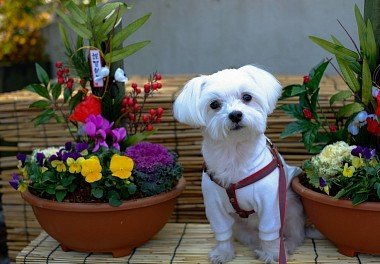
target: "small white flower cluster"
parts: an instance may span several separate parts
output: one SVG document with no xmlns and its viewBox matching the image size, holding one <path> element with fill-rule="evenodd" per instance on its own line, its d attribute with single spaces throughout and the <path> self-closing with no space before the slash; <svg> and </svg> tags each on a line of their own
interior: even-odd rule
<svg viewBox="0 0 380 264">
<path fill-rule="evenodd" d="M 318 175 L 323 175 L 325 179 L 329 178 L 334 176 L 342 170 L 342 164 L 347 160 L 351 159 L 351 150 L 357 146 L 350 146 L 345 142 L 339 141 L 335 143 L 328 145 L 317 155 L 311 158 L 311 162 L 312 166 L 318 171 Z"/>
<path fill-rule="evenodd" d="M 58 151 L 64 147 L 48 147 L 50 148 L 42 149 L 34 149 L 31 156 L 31 161 L 35 161 L 37 153 L 43 153 L 45 157 L 45 159 L 49 159 L 51 156 L 57 154 Z"/>
</svg>

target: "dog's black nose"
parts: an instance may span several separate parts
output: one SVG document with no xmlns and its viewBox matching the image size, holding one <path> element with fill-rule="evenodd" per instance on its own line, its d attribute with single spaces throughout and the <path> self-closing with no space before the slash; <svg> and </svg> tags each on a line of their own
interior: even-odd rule
<svg viewBox="0 0 380 264">
<path fill-rule="evenodd" d="M 241 111 L 232 111 L 228 116 L 231 121 L 235 123 L 239 123 L 242 120 L 243 114 Z"/>
</svg>

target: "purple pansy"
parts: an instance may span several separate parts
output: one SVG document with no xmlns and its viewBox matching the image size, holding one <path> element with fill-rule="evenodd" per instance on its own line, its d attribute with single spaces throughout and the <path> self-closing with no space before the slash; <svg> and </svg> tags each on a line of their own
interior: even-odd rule
<svg viewBox="0 0 380 264">
<path fill-rule="evenodd" d="M 321 188 L 322 186 L 322 188 L 326 186 L 326 180 L 322 177 L 319 178 L 319 184 Z"/>
<path fill-rule="evenodd" d="M 49 161 L 50 163 L 54 160 L 62 160 L 62 154 L 60 150 L 59 152 L 56 152 L 58 153 L 52 155 L 49 157 Z"/>
<path fill-rule="evenodd" d="M 352 150 L 351 153 L 354 156 L 360 157 L 361 156 L 368 160 L 372 158 L 376 155 L 376 150 L 374 149 L 369 148 L 365 147 L 358 146 Z"/>
<path fill-rule="evenodd" d="M 66 142 L 65 145 L 65 149 L 66 151 L 70 151 L 72 148 L 72 142 L 68 141 L 70 142 Z"/>
<path fill-rule="evenodd" d="M 18 153 L 16 156 L 16 157 L 21 163 L 23 167 L 25 165 L 26 157 L 27 157 L 26 154 L 22 153 Z"/>
<path fill-rule="evenodd" d="M 20 182 L 21 178 L 22 179 L 19 174 L 15 173 L 12 173 L 12 178 L 13 179 L 9 180 L 9 184 L 16 190 L 18 189 Z"/>
<path fill-rule="evenodd" d="M 170 166 L 174 164 L 174 158 L 167 149 L 163 146 L 159 144 L 155 144 L 148 142 L 139 142 L 137 144 L 127 148 L 125 154 L 129 157 L 133 159 L 135 164 L 135 168 L 140 171 L 146 173 L 152 173 L 159 167 L 165 167 Z"/>
<path fill-rule="evenodd" d="M 88 144 L 85 142 L 81 143 L 83 142 L 78 142 L 80 143 L 76 143 L 75 147 L 75 151 L 79 152 L 79 153 L 87 149 L 88 149 Z"/>
<path fill-rule="evenodd" d="M 44 153 L 40 152 L 39 151 L 36 155 L 36 160 L 39 166 L 43 166 L 45 157 Z"/>
<path fill-rule="evenodd" d="M 76 152 L 66 152 L 68 153 L 64 153 L 62 156 L 62 161 L 66 162 L 68 158 L 73 158 L 75 160 L 79 158 L 80 156 L 81 158 L 81 154 Z"/>
</svg>

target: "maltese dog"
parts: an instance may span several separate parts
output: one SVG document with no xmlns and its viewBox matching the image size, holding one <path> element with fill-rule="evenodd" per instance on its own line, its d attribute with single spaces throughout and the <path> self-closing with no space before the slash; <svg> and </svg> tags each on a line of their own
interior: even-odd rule
<svg viewBox="0 0 380 264">
<path fill-rule="evenodd" d="M 202 179 L 202 190 L 206 213 L 217 243 L 213 250 L 209 253 L 211 263 L 226 263 L 234 258 L 233 238 L 252 248 L 256 257 L 265 263 L 286 262 L 286 255 L 292 253 L 303 241 L 305 236 L 303 207 L 299 199 L 289 187 L 292 178 L 301 172 L 300 168 L 287 165 L 264 134 L 266 128 L 268 115 L 274 111 L 278 99 L 281 95 L 282 88 L 276 78 L 269 73 L 254 66 L 249 65 L 236 69 L 225 69 L 214 74 L 196 77 L 188 82 L 175 100 L 173 108 L 174 116 L 178 121 L 192 126 L 201 128 L 203 136 L 202 151 L 205 163 Z"/>
</svg>

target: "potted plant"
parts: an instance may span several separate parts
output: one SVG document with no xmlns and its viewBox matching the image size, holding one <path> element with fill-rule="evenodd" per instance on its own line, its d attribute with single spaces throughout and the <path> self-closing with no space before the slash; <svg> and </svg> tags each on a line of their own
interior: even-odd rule
<svg viewBox="0 0 380 264">
<path fill-rule="evenodd" d="M 332 64 L 330 60 L 323 61 L 313 68 L 308 75 L 304 76 L 303 83 L 291 85 L 284 88 L 282 98 L 298 97 L 298 104 L 285 104 L 280 108 L 296 119 L 286 127 L 282 133 L 282 137 L 300 133 L 305 147 L 312 154 L 316 154 L 311 159 L 304 162 L 302 167 L 305 173 L 294 179 L 291 186 L 301 196 L 306 213 L 310 219 L 321 232 L 337 246 L 340 253 L 350 256 L 360 253 L 380 254 L 380 166 L 378 152 L 380 148 L 379 142 L 380 130 L 379 122 L 380 114 L 380 98 L 379 87 L 376 81 L 379 67 L 377 50 L 370 20 L 365 23 L 359 9 L 355 5 L 355 15 L 357 23 L 360 43 L 359 47 L 354 43 L 355 51 L 346 48 L 333 35 L 332 42 L 315 37 L 310 37 L 312 41 L 335 55 L 336 60 L 339 66 L 341 76 L 347 85 L 347 89 L 338 92 L 329 99 L 329 111 L 319 104 L 319 86 L 321 79 L 328 64 Z"/>
<path fill-rule="evenodd" d="M 154 125 L 162 120 L 163 111 L 161 107 L 144 110 L 147 100 L 158 90 L 162 88 L 161 75 L 156 71 L 142 87 L 133 82 L 126 91 L 125 84 L 128 80 L 122 68 L 115 69 L 115 63 L 134 53 L 150 42 L 145 41 L 121 47 L 122 42 L 145 23 L 151 14 L 146 15 L 123 28 L 114 30 L 123 15 L 130 7 L 122 2 L 113 2 L 97 5 L 95 0 L 81 8 L 71 1 L 67 1 L 57 13 L 76 36 L 75 45 L 71 44 L 67 30 L 64 26 L 60 25 L 61 34 L 68 58 L 67 62 L 55 62 L 57 81 L 51 81 L 42 67 L 36 64 L 36 70 L 40 83 L 29 85 L 28 90 L 39 95 L 41 99 L 32 103 L 30 107 L 42 110 L 34 119 L 35 125 L 48 124 L 54 120 L 65 124 L 66 130 L 74 138 L 63 146 L 35 149 L 31 155 L 17 154 L 20 172 L 13 174 L 10 184 L 21 192 L 22 198 L 30 204 L 42 228 L 60 243 L 63 250 L 75 250 L 87 252 L 111 252 L 116 257 L 128 255 L 132 250 L 147 241 L 162 228 L 169 218 L 174 208 L 176 198 L 184 189 L 185 183 L 177 155 L 160 144 L 153 144 L 144 140 L 155 131 Z"/>
<path fill-rule="evenodd" d="M 48 3 L 42 0 L 33 0 L 29 1 L 15 0 L 4 0 L 0 2 L 0 15 L 1 19 L 0 28 L 0 92 L 4 92 L 11 91 L 23 88 L 29 83 L 38 81 L 35 73 L 34 62 L 38 62 L 48 68 L 50 65 L 48 57 L 44 51 L 44 39 L 42 35 L 42 29 L 51 23 L 52 18 L 53 2 Z"/>
</svg>

